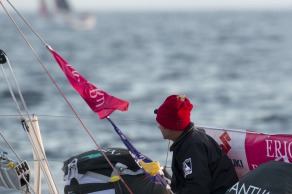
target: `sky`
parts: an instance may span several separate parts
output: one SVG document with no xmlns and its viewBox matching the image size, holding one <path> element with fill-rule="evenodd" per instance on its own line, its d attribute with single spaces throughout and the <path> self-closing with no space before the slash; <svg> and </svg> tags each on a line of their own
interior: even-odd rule
<svg viewBox="0 0 292 194">
<path fill-rule="evenodd" d="M 292 0 L 69 0 L 73 7 L 75 11 L 82 10 L 80 11 L 89 10 L 173 10 L 177 9 L 184 10 L 211 9 L 288 9 L 292 9 Z M 19 10 L 37 10 L 40 0 L 8 0 Z M 10 6 L 6 0 L 0 0 L 5 5 Z M 54 1 L 52 0 L 46 0 L 49 1 Z"/>
</svg>

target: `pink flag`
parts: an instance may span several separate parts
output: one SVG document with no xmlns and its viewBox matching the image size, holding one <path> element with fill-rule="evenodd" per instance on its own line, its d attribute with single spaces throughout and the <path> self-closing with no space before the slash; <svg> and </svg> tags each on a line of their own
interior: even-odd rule
<svg viewBox="0 0 292 194">
<path fill-rule="evenodd" d="M 80 75 L 76 70 L 59 55 L 53 50 L 49 47 L 48 47 L 57 62 L 67 77 L 69 81 L 71 84 L 75 89 L 83 98 L 92 110 L 98 114 L 100 118 L 101 119 L 102 119 L 110 115 L 114 110 L 126 111 L 128 110 L 129 102 L 122 100 L 110 95 L 103 91 L 97 88 Z"/>
</svg>

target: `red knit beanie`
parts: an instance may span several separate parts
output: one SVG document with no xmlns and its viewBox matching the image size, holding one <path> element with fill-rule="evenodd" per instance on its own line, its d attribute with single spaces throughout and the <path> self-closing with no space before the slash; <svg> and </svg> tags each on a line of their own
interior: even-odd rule
<svg viewBox="0 0 292 194">
<path fill-rule="evenodd" d="M 189 100 L 183 95 L 172 95 L 168 97 L 167 97 L 163 104 L 154 112 L 157 114 L 156 119 L 157 122 L 164 127 L 171 130 L 182 131 L 188 126 L 191 120 L 190 119 L 191 111 L 193 107 L 193 106 Z"/>
</svg>

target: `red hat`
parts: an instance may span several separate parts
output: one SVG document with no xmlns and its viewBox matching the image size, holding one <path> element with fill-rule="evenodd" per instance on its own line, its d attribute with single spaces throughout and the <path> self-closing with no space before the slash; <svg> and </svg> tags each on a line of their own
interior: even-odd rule
<svg viewBox="0 0 292 194">
<path fill-rule="evenodd" d="M 155 111 L 156 115 L 157 113 L 156 120 L 157 122 L 164 127 L 171 130 L 182 131 L 188 126 L 191 120 L 190 117 L 193 106 L 189 100 L 184 96 L 186 95 L 172 95 L 168 97 L 167 97 L 163 104 L 157 109 Z"/>
</svg>

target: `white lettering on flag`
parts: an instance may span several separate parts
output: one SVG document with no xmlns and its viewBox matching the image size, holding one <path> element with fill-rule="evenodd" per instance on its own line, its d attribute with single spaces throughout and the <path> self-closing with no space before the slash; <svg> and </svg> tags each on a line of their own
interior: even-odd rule
<svg viewBox="0 0 292 194">
<path fill-rule="evenodd" d="M 105 102 L 105 100 L 103 92 L 99 89 L 92 89 L 94 90 L 89 90 L 89 92 L 90 98 L 94 98 L 96 101 L 95 107 L 97 107 L 102 106 Z M 96 98 L 100 97 L 99 98 L 99 99 Z"/>
</svg>

